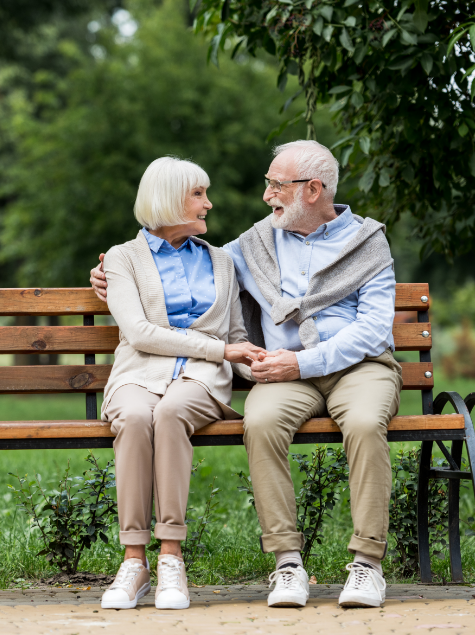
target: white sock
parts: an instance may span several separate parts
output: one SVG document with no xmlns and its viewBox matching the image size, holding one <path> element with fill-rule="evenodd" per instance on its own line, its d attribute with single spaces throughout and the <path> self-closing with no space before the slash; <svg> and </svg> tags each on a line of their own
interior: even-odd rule
<svg viewBox="0 0 475 635">
<path fill-rule="evenodd" d="M 371 565 L 381 576 L 383 573 L 380 559 L 363 554 L 362 552 L 356 551 L 354 562 L 365 563 Z"/>
<path fill-rule="evenodd" d="M 283 551 L 279 552 L 275 552 L 276 562 L 276 569 L 279 569 L 286 565 L 290 564 L 294 564 L 303 567 L 303 564 L 300 552 L 298 551 Z"/>
</svg>

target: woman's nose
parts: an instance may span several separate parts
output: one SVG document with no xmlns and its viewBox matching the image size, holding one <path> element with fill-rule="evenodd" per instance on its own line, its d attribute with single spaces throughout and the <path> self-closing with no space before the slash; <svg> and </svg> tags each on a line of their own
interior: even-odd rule
<svg viewBox="0 0 475 635">
<path fill-rule="evenodd" d="M 204 202 L 204 206 L 208 209 L 212 209 L 213 205 L 212 204 L 209 200 L 210 199 L 206 199 L 205 204 Z"/>
</svg>

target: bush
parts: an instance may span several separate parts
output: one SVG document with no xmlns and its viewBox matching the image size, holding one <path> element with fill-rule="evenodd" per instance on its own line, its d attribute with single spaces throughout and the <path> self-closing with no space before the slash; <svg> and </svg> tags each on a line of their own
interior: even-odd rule
<svg viewBox="0 0 475 635">
<path fill-rule="evenodd" d="M 389 553 L 402 577 L 411 577 L 419 571 L 419 560 L 417 532 L 417 489 L 419 469 L 420 449 L 415 447 L 408 450 L 402 449 L 398 451 L 396 459 L 392 467 L 394 477 L 392 494 L 390 501 L 390 513 L 389 532 L 395 538 L 396 546 Z M 432 479 L 429 483 L 429 528 L 431 543 L 431 554 L 444 560 L 444 555 L 441 549 L 447 546 L 445 537 L 448 527 L 448 493 L 447 480 Z M 436 466 L 447 466 L 445 459 L 435 459 Z"/>
<path fill-rule="evenodd" d="M 89 453 L 86 460 L 91 466 L 80 476 L 71 478 L 69 462 L 63 477 L 60 481 L 57 489 L 49 493 L 43 489 L 39 475 L 29 482 L 27 474 L 23 477 L 9 473 L 18 480 L 19 488 L 9 485 L 19 506 L 27 516 L 32 530 L 38 530 L 45 548 L 36 555 L 46 555 L 46 560 L 56 565 L 63 571 L 69 574 L 76 574 L 81 555 L 85 549 L 89 549 L 99 539 L 108 544 L 107 531 L 111 522 L 117 522 L 117 504 L 111 497 L 108 490 L 115 487 L 115 476 L 113 472 L 114 461 L 107 462 L 105 468 L 101 468 L 93 454 Z"/>
</svg>

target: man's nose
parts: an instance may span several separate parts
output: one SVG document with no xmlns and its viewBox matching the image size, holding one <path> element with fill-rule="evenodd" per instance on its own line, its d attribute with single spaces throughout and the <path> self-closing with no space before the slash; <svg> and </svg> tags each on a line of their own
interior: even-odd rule
<svg viewBox="0 0 475 635">
<path fill-rule="evenodd" d="M 269 185 L 265 190 L 263 196 L 263 200 L 266 202 L 270 201 L 276 194 L 276 193 L 272 191 L 272 190 Z"/>
</svg>

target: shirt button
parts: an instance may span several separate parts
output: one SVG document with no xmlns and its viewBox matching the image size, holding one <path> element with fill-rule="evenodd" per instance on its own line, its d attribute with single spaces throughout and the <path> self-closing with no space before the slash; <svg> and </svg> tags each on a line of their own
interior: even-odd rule
<svg viewBox="0 0 475 635">
<path fill-rule="evenodd" d="M 305 244 L 307 245 L 310 245 L 310 242 L 308 241 L 307 240 Z"/>
<path fill-rule="evenodd" d="M 301 275 L 305 275 L 305 273 L 307 272 L 303 271 L 302 270 Z"/>
<path fill-rule="evenodd" d="M 313 319 L 315 321 L 317 321 L 317 316 L 314 316 Z"/>
<path fill-rule="evenodd" d="M 325 232 L 325 236 L 328 236 L 329 234 L 329 232 Z"/>
</svg>

